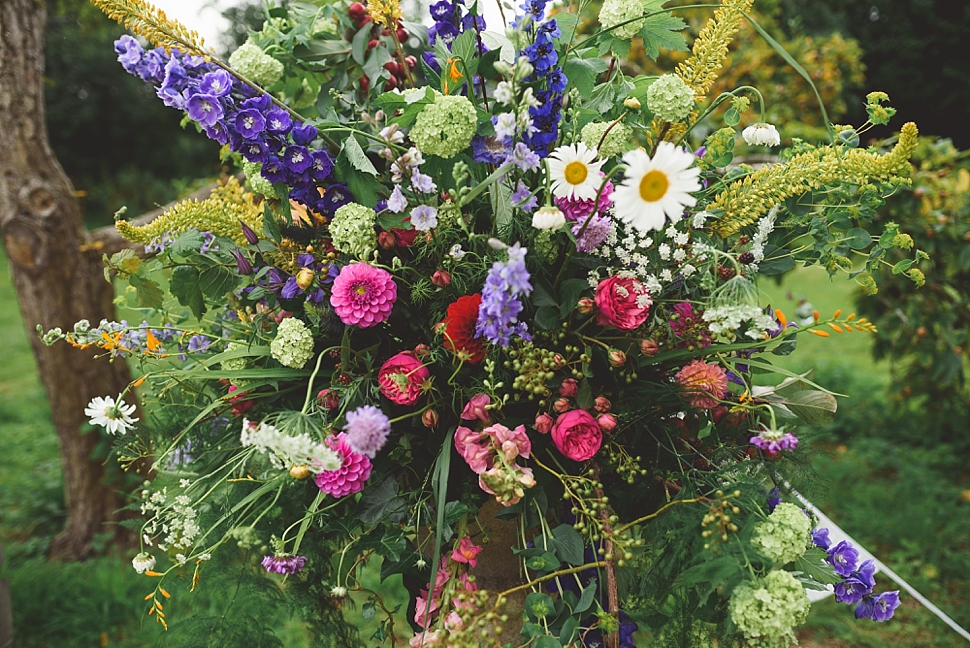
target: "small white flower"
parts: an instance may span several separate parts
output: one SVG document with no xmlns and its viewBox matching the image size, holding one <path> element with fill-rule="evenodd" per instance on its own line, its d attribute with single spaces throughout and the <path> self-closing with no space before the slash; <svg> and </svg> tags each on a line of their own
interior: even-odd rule
<svg viewBox="0 0 970 648">
<path fill-rule="evenodd" d="M 84 414 L 90 418 L 89 424 L 103 426 L 108 433 L 113 435 L 124 434 L 133 427 L 133 423 L 140 419 L 129 416 L 136 410 L 136 405 L 126 405 L 123 399 L 119 398 L 117 402 L 110 396 L 93 398 L 85 409 Z"/>
<path fill-rule="evenodd" d="M 390 144 L 404 144 L 404 136 L 396 124 L 393 124 L 380 130 L 380 137 Z"/>
<path fill-rule="evenodd" d="M 757 123 L 744 129 L 742 133 L 742 136 L 746 143 L 753 146 L 766 146 L 771 147 L 780 145 L 780 136 L 774 125 L 763 123 Z"/>
<path fill-rule="evenodd" d="M 601 183 L 601 175 L 600 168 L 606 161 L 593 162 L 596 158 L 596 151 L 588 148 L 584 143 L 580 142 L 576 144 L 558 147 L 548 158 L 549 173 L 552 184 L 552 191 L 556 197 L 580 200 L 595 200 Z"/>
<path fill-rule="evenodd" d="M 207 561 L 211 559 L 211 554 L 207 552 L 199 554 L 198 559 L 200 562 L 203 561 Z"/>
<path fill-rule="evenodd" d="M 503 81 L 497 85 L 493 95 L 493 99 L 501 104 L 506 105 L 513 101 L 514 95 L 511 82 Z"/>
<path fill-rule="evenodd" d="M 500 114 L 493 118 L 496 137 L 501 138 L 514 137 L 516 130 L 516 114 L 507 112 Z"/>
<path fill-rule="evenodd" d="M 330 595 L 338 599 L 346 597 L 348 592 L 346 588 L 341 586 L 335 586 L 330 590 Z"/>
<path fill-rule="evenodd" d="M 391 211 L 397 213 L 403 212 L 407 206 L 407 200 L 404 196 L 400 188 L 400 185 L 395 185 L 391 195 L 387 201 L 387 208 Z"/>
<path fill-rule="evenodd" d="M 557 230 L 565 224 L 565 218 L 563 214 L 557 207 L 551 206 L 544 206 L 536 211 L 532 220 L 532 227 L 539 230 Z"/>
<path fill-rule="evenodd" d="M 187 557 L 183 554 L 181 553 L 177 553 L 175 557 L 178 564 L 180 566 L 184 565 L 187 561 Z"/>
<path fill-rule="evenodd" d="M 459 261 L 466 253 L 462 248 L 460 244 L 455 244 L 449 251 L 449 256 Z"/>
<path fill-rule="evenodd" d="M 673 259 L 678 262 L 683 261 L 686 257 L 686 253 L 684 249 L 679 248 L 673 252 Z"/>
<path fill-rule="evenodd" d="M 179 480 L 179 486 L 182 488 L 188 488 L 191 484 L 190 480 L 184 478 Z"/>
<path fill-rule="evenodd" d="M 153 569 L 156 563 L 156 559 L 146 552 L 142 552 L 137 554 L 132 561 L 133 568 L 140 574 Z"/>
<path fill-rule="evenodd" d="M 658 248 L 659 255 L 662 260 L 668 260 L 670 256 L 671 248 L 667 243 L 662 243 Z"/>
<path fill-rule="evenodd" d="M 712 215 L 706 211 L 701 211 L 694 215 L 692 222 L 692 227 L 696 229 L 700 229 L 704 227 L 707 219 Z"/>
</svg>

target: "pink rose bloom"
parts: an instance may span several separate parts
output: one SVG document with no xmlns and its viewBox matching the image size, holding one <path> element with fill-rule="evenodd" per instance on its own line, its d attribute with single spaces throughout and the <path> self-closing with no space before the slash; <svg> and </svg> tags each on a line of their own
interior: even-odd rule
<svg viewBox="0 0 970 648">
<path fill-rule="evenodd" d="M 324 442 L 332 449 L 343 457 L 342 465 L 339 469 L 332 471 L 324 471 L 317 474 L 315 478 L 315 483 L 322 492 L 339 498 L 351 494 L 360 492 L 369 478 L 372 470 L 372 465 L 368 457 L 354 452 L 347 443 L 345 432 L 337 435 L 328 437 Z"/>
<path fill-rule="evenodd" d="M 378 378 L 381 393 L 394 403 L 400 405 L 413 405 L 419 398 L 430 377 L 430 373 L 426 366 L 417 358 L 413 352 L 405 351 L 393 356 L 385 362 L 379 371 Z"/>
<path fill-rule="evenodd" d="M 622 276 L 615 276 L 602 280 L 597 286 L 594 298 L 597 309 L 597 323 L 604 326 L 609 325 L 621 330 L 627 331 L 635 329 L 644 323 L 649 315 L 651 300 L 645 286 L 635 278 Z"/>
<path fill-rule="evenodd" d="M 526 433 L 524 425 L 520 425 L 512 430 L 501 424 L 496 424 L 483 430 L 483 434 L 487 434 L 494 439 L 496 444 L 500 447 L 504 455 L 506 462 L 511 463 L 519 456 L 528 458 L 531 451 L 531 442 Z"/>
<path fill-rule="evenodd" d="M 575 461 L 585 461 L 593 457 L 602 445 L 602 431 L 598 422 L 590 413 L 585 410 L 577 409 L 561 414 L 557 419 L 551 433 L 554 444 L 561 453 L 568 458 Z"/>
<path fill-rule="evenodd" d="M 675 375 L 675 379 L 682 391 L 683 396 L 691 406 L 700 409 L 712 409 L 719 404 L 718 400 L 724 397 L 728 390 L 728 381 L 726 373 L 723 368 L 716 364 L 709 364 L 701 360 L 694 360 L 683 368 Z"/>
<path fill-rule="evenodd" d="M 554 422 L 551 416 L 547 413 L 542 413 L 537 416 L 534 423 L 534 427 L 536 431 L 542 434 L 548 434 L 551 430 Z"/>
<path fill-rule="evenodd" d="M 372 327 L 388 319 L 397 297 L 397 290 L 391 274 L 381 268 L 373 267 L 365 263 L 355 263 L 344 267 L 334 281 L 330 302 L 338 316 L 345 325 L 356 325 L 362 328 Z"/>
<path fill-rule="evenodd" d="M 458 547 L 455 548 L 451 557 L 455 562 L 467 564 L 473 568 L 477 566 L 477 556 L 484 548 L 474 544 L 469 537 L 465 536 L 460 541 Z"/>
<path fill-rule="evenodd" d="M 458 427 L 455 434 L 454 441 L 456 449 L 469 465 L 473 472 L 480 475 L 488 469 L 492 455 L 489 445 L 483 445 L 483 440 L 487 439 L 485 435 L 465 427 Z"/>
<path fill-rule="evenodd" d="M 567 398 L 575 397 L 578 392 L 578 382 L 573 378 L 567 378 L 562 381 L 559 391 L 560 395 Z"/>
<path fill-rule="evenodd" d="M 486 406 L 490 404 L 490 397 L 486 394 L 475 394 L 466 405 L 459 417 L 464 420 L 473 420 L 478 419 L 488 424 L 490 418 Z"/>
</svg>

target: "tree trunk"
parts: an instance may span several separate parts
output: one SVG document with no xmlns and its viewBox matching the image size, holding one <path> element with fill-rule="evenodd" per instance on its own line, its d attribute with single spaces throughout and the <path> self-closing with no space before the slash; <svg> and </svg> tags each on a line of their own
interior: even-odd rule
<svg viewBox="0 0 970 648">
<path fill-rule="evenodd" d="M 44 41 L 46 14 L 44 3 L 36 0 L 1 0 L 0 5 L 0 233 L 12 266 L 11 276 L 51 408 L 61 452 L 68 522 L 66 530 L 52 542 L 51 556 L 75 560 L 90 555 L 95 534 L 112 533 L 118 541 L 131 536 L 120 525 L 105 526 L 105 521 L 117 521 L 120 502 L 113 486 L 106 483 L 102 460 L 92 458 L 99 434 L 79 434 L 85 406 L 93 396 L 117 395 L 131 379 L 125 362 L 92 361 L 90 351 L 80 351 L 63 343 L 48 348 L 39 341 L 34 327 L 71 329 L 77 320 L 114 319 L 113 287 L 103 279 L 99 252 L 84 246 L 86 235 L 72 186 L 48 145 L 43 98 Z"/>
</svg>

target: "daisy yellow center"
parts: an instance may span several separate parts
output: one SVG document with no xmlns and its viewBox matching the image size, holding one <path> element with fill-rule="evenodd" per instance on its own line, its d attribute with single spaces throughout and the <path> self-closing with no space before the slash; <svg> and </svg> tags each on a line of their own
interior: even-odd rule
<svg viewBox="0 0 970 648">
<path fill-rule="evenodd" d="M 579 161 L 574 161 L 567 164 L 564 171 L 564 176 L 567 182 L 574 185 L 580 184 L 584 182 L 588 175 L 588 170 L 586 165 Z"/>
<path fill-rule="evenodd" d="M 666 174 L 658 170 L 651 170 L 642 177 L 639 186 L 639 192 L 642 199 L 647 202 L 655 202 L 661 199 L 666 193 L 669 186 L 669 182 Z"/>
</svg>

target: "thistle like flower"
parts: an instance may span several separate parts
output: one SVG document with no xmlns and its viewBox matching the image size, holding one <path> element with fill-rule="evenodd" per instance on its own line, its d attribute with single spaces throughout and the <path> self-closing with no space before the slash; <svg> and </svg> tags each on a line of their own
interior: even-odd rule
<svg viewBox="0 0 970 648">
<path fill-rule="evenodd" d="M 267 572 L 286 575 L 298 573 L 302 570 L 307 560 L 305 556 L 294 555 L 276 554 L 272 556 L 264 556 L 261 565 L 265 568 Z"/>
<path fill-rule="evenodd" d="M 388 418 L 380 409 L 371 405 L 366 405 L 347 413 L 345 429 L 347 444 L 353 451 L 372 459 L 384 445 L 391 430 L 391 426 Z"/>
</svg>

